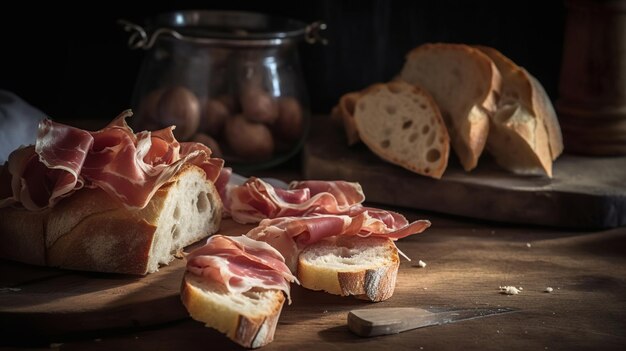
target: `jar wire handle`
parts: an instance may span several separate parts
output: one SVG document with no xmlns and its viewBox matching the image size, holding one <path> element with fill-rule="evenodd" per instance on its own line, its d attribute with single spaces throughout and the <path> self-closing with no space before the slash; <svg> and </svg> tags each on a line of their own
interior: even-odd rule
<svg viewBox="0 0 626 351">
<path fill-rule="evenodd" d="M 127 32 L 131 33 L 128 42 L 128 46 L 132 49 L 150 49 L 154 44 L 157 38 L 162 35 L 169 35 L 177 39 L 181 39 L 184 37 L 178 32 L 168 28 L 160 28 L 155 31 L 149 36 L 144 28 L 136 24 L 126 20 L 121 19 L 117 21 L 123 28 Z"/>
<path fill-rule="evenodd" d="M 321 21 L 317 21 L 308 25 L 305 30 L 305 41 L 310 44 L 320 43 L 323 45 L 328 45 L 328 40 L 322 36 L 321 32 L 327 29 L 327 24 Z"/>
</svg>

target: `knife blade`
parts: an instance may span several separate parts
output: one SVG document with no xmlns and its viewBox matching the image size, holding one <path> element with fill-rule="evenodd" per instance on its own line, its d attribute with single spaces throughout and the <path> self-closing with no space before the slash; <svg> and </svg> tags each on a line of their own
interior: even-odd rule
<svg viewBox="0 0 626 351">
<path fill-rule="evenodd" d="M 361 309 L 353 310 L 348 313 L 347 321 L 348 327 L 353 333 L 363 337 L 368 337 L 399 333 L 405 331 L 434 325 L 438 325 L 506 313 L 514 312 L 518 310 L 511 308 L 478 308 L 458 309 L 442 311 L 431 311 L 415 307 L 395 307 L 393 308 L 383 308 Z"/>
</svg>

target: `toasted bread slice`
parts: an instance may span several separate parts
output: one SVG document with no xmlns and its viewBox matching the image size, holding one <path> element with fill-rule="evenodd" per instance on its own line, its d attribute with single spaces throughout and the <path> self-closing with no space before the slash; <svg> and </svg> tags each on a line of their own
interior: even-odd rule
<svg viewBox="0 0 626 351">
<path fill-rule="evenodd" d="M 309 246 L 302 251 L 299 257 L 297 276 L 302 286 L 312 290 L 322 290 L 332 294 L 344 296 L 352 295 L 361 299 L 373 301 L 382 301 L 391 297 L 394 291 L 399 264 L 398 250 L 390 239 L 377 237 L 341 236 L 332 237 Z"/>
<path fill-rule="evenodd" d="M 279 290 L 268 290 L 262 289 L 239 293 L 229 292 L 224 285 L 212 282 L 187 272 L 184 277 L 181 288 L 181 299 L 193 319 L 204 323 L 208 327 L 214 328 L 223 333 L 230 339 L 244 347 L 253 348 L 264 346 L 273 340 L 276 327 L 285 299 L 283 292 Z"/>
<path fill-rule="evenodd" d="M 517 65 L 497 50 L 489 47 L 476 46 L 483 52 L 491 58 L 502 75 L 502 87 L 497 112 L 492 116 L 489 135 L 487 142 L 487 150 L 492 154 L 499 165 L 515 173 L 524 174 L 539 174 L 544 173 L 552 177 L 552 162 L 563 150 L 562 138 L 556 115 L 549 98 L 540 83 L 525 70 Z"/>
<path fill-rule="evenodd" d="M 375 153 L 382 158 L 419 174 L 436 178 L 441 178 L 447 166 L 449 153 L 449 137 L 443 120 L 438 108 L 430 95 L 425 91 L 415 86 L 402 82 L 392 82 L 385 84 L 376 84 L 366 89 L 358 100 L 354 118 L 358 132 L 363 142 Z"/>
<path fill-rule="evenodd" d="M 466 45 L 437 43 L 421 45 L 408 53 L 405 64 L 400 74 L 400 78 L 406 82 L 420 86 L 432 94 L 441 111 L 450 135 L 451 144 L 466 172 L 476 167 L 480 156 L 485 146 L 489 130 L 489 116 L 496 108 L 496 98 L 501 82 L 501 78 L 497 69 L 489 57 L 477 49 Z"/>
</svg>

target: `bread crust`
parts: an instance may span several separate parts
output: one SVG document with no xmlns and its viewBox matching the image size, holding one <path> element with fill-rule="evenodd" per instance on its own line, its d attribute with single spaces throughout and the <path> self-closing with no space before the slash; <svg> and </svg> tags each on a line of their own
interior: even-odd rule
<svg viewBox="0 0 626 351">
<path fill-rule="evenodd" d="M 224 287 L 206 282 L 199 282 L 200 278 L 195 277 L 191 273 L 186 272 L 181 285 L 181 299 L 192 318 L 204 323 L 208 327 L 215 328 L 237 343 L 248 348 L 255 348 L 263 346 L 273 341 L 276 327 L 285 299 L 284 294 L 278 290 L 265 290 L 261 292 L 266 298 L 265 303 L 269 303 L 268 313 L 256 315 L 251 314 L 246 311 L 237 310 L 235 304 L 226 305 L 212 299 L 203 291 L 208 290 L 225 295 L 229 294 Z"/>
<path fill-rule="evenodd" d="M 535 105 L 539 115 L 543 117 L 543 122 L 547 131 L 549 140 L 550 152 L 553 162 L 562 153 L 564 148 L 560 126 L 556 113 L 548 95 L 543 87 L 534 76 L 527 72 L 533 88 L 533 104 Z"/>
<path fill-rule="evenodd" d="M 0 250 L 0 257 L 33 264 L 79 270 L 144 275 L 155 271 L 159 263 L 167 263 L 175 258 L 171 254 L 168 262 L 162 262 L 162 258 L 155 257 L 158 225 L 169 197 L 176 195 L 178 181 L 187 177 L 203 179 L 212 208 L 208 226 L 211 232 L 203 233 L 192 233 L 181 243 L 181 247 L 192 243 L 216 231 L 221 220 L 222 206 L 218 192 L 210 181 L 204 180 L 204 171 L 193 165 L 186 165 L 167 183 L 158 190 L 145 208 L 137 210 L 128 210 L 120 203 L 100 189 L 81 189 L 58 203 L 54 208 L 41 212 L 32 212 L 22 209 L 5 208 L 0 210 L 0 238 L 3 247 L 15 247 L 15 253 L 22 252 L 19 256 L 6 251 L 14 250 Z M 15 228 L 15 216 L 26 219 L 19 222 L 25 224 L 20 228 Z"/>
<path fill-rule="evenodd" d="M 46 220 L 49 214 L 49 210 L 36 212 L 7 207 L 0 210 L 0 258 L 12 260 L 35 265 L 45 265 L 46 257 L 44 229 Z"/>
<path fill-rule="evenodd" d="M 393 296 L 399 265 L 399 258 L 396 247 L 390 238 L 370 245 L 380 245 L 387 255 L 384 264 L 363 269 L 353 267 L 349 269 L 333 267 L 332 265 L 321 265 L 310 262 L 305 259 L 307 250 L 315 249 L 315 246 L 311 246 L 301 253 L 298 263 L 297 275 L 302 286 L 312 290 L 322 290 L 332 294 L 344 296 L 354 296 L 360 299 L 376 302 L 385 300 Z M 357 237 L 353 238 L 341 238 L 336 244 L 340 247 L 353 244 L 362 238 Z M 345 240 L 351 241 L 349 244 Z"/>
<path fill-rule="evenodd" d="M 346 296 L 353 295 L 357 298 L 374 302 L 383 301 L 391 297 L 395 289 L 397 274 L 399 266 L 399 261 L 396 261 L 396 264 L 392 264 L 374 269 L 370 269 L 358 272 L 338 272 L 337 277 L 341 291 L 341 296 Z"/>
</svg>

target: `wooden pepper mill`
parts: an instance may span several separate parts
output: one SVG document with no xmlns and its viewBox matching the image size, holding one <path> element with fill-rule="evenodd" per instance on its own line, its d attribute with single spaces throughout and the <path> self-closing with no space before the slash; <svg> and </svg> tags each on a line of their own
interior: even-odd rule
<svg viewBox="0 0 626 351">
<path fill-rule="evenodd" d="M 568 11 L 565 32 L 564 47 L 559 89 L 559 99 L 556 104 L 563 135 L 565 150 L 574 153 L 593 155 L 626 155 L 626 0 L 567 0 Z"/>
</svg>

